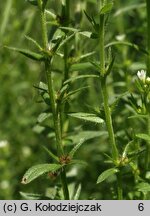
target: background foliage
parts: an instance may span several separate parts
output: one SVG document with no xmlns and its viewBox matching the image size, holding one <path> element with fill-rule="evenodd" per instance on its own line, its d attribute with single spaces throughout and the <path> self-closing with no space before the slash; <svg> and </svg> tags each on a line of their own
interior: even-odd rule
<svg viewBox="0 0 150 216">
<path fill-rule="evenodd" d="M 51 137 L 54 133 L 47 133 L 47 131 L 42 129 L 42 125 L 37 125 L 41 111 L 46 108 L 42 102 L 39 93 L 34 86 L 38 85 L 40 80 L 45 80 L 45 76 L 43 72 L 43 67 L 19 54 L 3 48 L 4 45 L 29 48 L 33 45 L 25 38 L 26 34 L 40 41 L 41 39 L 38 11 L 26 1 L 8 0 L 0 3 L 0 44 L 1 48 L 0 57 L 0 160 L 0 199 L 21 199 L 20 191 L 32 193 L 38 192 L 48 196 L 53 193 L 53 187 L 56 181 L 47 175 L 36 180 L 28 185 L 21 185 L 21 179 L 25 171 L 34 164 L 51 162 L 48 156 L 43 150 L 42 146 L 50 147 L 53 149 Z M 76 155 L 76 159 L 81 159 L 87 162 L 87 166 L 79 165 L 71 166 L 68 170 L 68 180 L 70 184 L 70 188 L 76 188 L 77 184 L 81 182 L 82 188 L 81 199 L 115 199 L 115 192 L 116 180 L 113 176 L 103 183 L 96 185 L 97 178 L 102 171 L 109 167 L 109 163 L 104 163 L 107 159 L 104 153 L 109 153 L 108 137 L 106 131 L 105 125 L 94 124 L 71 118 L 70 127 L 70 136 L 85 137 L 90 136 L 90 130 L 95 131 L 94 138 L 86 141 L 82 146 Z M 124 1 L 118 0 L 114 2 L 113 9 L 106 26 L 106 42 L 124 39 L 145 49 L 146 45 L 146 9 L 142 0 L 128 0 Z M 114 46 L 112 51 L 115 55 L 115 63 L 112 74 L 109 79 L 109 88 L 110 102 L 114 101 L 117 96 L 127 91 L 135 92 L 133 81 L 138 69 L 145 69 L 145 55 L 131 46 Z M 113 113 L 113 119 L 115 131 L 119 148 L 123 149 L 128 140 L 136 132 L 140 133 L 146 131 L 146 126 L 145 122 L 128 118 L 134 112 L 124 100 L 120 101 L 117 107 L 117 111 Z M 72 88 L 75 89 L 80 86 L 87 85 L 91 87 L 70 98 L 69 111 L 87 112 L 94 107 L 98 108 L 102 101 L 99 83 L 96 79 L 87 79 L 74 83 Z M 84 10 L 88 11 L 88 14 L 96 14 L 96 0 L 77 0 L 71 2 L 71 15 L 72 25 L 85 31 L 92 29 L 83 11 Z M 82 38 L 75 37 L 76 46 L 70 43 L 71 56 L 80 56 L 86 53 L 95 51 L 96 53 L 93 59 L 97 58 L 98 49 L 96 40 Z M 140 197 L 140 193 L 135 187 L 134 178 L 131 172 L 127 169 L 127 173 L 124 177 L 124 196 L 128 199 L 135 199 Z M 82 65 L 82 60 L 77 64 L 73 64 L 70 72 L 72 76 L 79 74 L 91 74 L 94 70 L 93 66 L 88 62 L 92 59 L 87 57 Z M 58 71 L 55 75 L 55 84 L 56 90 L 60 83 L 62 76 L 59 72 L 63 66 L 63 62 L 56 58 L 54 64 Z M 57 14 L 61 13 L 60 0 L 48 1 L 48 7 Z M 139 155 L 141 162 L 140 167 L 142 171 L 142 155 Z M 49 130 L 49 121 L 46 121 L 47 129 Z M 88 134 L 84 134 L 85 129 Z M 52 28 L 50 25 L 50 34 Z"/>
</svg>

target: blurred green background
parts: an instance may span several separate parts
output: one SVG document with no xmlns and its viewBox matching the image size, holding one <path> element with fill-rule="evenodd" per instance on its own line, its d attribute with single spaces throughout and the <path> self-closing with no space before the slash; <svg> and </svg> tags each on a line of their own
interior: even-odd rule
<svg viewBox="0 0 150 216">
<path fill-rule="evenodd" d="M 55 185 L 55 181 L 51 181 L 47 176 L 41 178 L 28 185 L 21 185 L 21 179 L 25 171 L 32 165 L 50 161 L 47 155 L 42 148 L 42 144 L 51 148 L 52 144 L 51 139 L 36 130 L 35 126 L 37 122 L 37 118 L 44 108 L 43 104 L 39 102 L 39 96 L 37 91 L 33 86 L 45 79 L 42 66 L 36 62 L 32 61 L 17 53 L 4 48 L 5 45 L 15 47 L 30 48 L 31 44 L 25 39 L 25 35 L 29 35 L 41 42 L 40 22 L 37 8 L 24 1 L 7 0 L 0 3 L 0 199 L 22 199 L 20 191 L 32 193 L 39 193 L 46 194 Z M 116 182 L 113 177 L 106 182 L 96 186 L 96 181 L 99 174 L 110 165 L 105 162 L 106 158 L 103 153 L 109 151 L 108 140 L 105 132 L 105 125 L 99 126 L 79 121 L 71 118 L 71 128 L 77 132 L 81 129 L 86 130 L 103 131 L 100 137 L 89 140 L 83 145 L 77 155 L 77 158 L 82 159 L 89 163 L 87 167 L 81 166 L 72 166 L 68 174 L 69 184 L 73 187 L 74 183 L 81 183 L 82 187 L 81 199 L 109 199 L 114 198 Z M 111 41 L 124 39 L 130 42 L 137 44 L 145 49 L 146 43 L 146 9 L 142 0 L 125 0 L 127 1 L 116 0 L 111 14 L 106 27 L 106 43 Z M 137 51 L 131 47 L 117 46 L 112 50 L 116 56 L 114 72 L 109 81 L 110 87 L 110 102 L 115 96 L 133 88 L 132 80 L 138 69 L 145 68 L 145 55 Z M 97 11 L 96 0 L 70 0 L 72 9 L 71 12 L 72 26 L 87 30 L 92 29 L 83 12 L 84 9 L 90 14 L 95 15 Z M 89 79 L 86 83 L 92 87 L 85 91 L 76 98 L 71 100 L 71 111 L 88 111 L 87 104 L 96 107 L 100 106 L 101 98 L 99 82 Z M 128 139 L 124 130 L 132 131 L 133 121 L 127 119 L 131 111 L 121 103 L 119 109 L 113 116 L 116 134 L 118 143 L 121 143 L 120 150 Z M 97 41 L 90 39 L 82 38 L 82 40 L 76 39 L 78 50 L 76 51 L 79 55 L 88 52 L 95 51 L 98 53 Z M 125 182 L 129 182 L 124 187 L 124 191 L 128 191 L 127 198 L 130 198 L 130 191 L 134 190 L 134 181 L 130 172 L 125 178 Z M 57 14 L 60 14 L 61 0 L 48 0 L 48 8 Z M 144 130 L 145 126 L 135 120 L 134 127 L 139 131 Z M 79 74 L 91 73 L 92 68 L 79 69 Z M 61 68 L 62 62 L 56 60 L 57 67 Z M 56 88 L 59 83 L 58 79 L 60 76 L 56 73 Z M 78 72 L 72 70 L 70 77 Z M 81 81 L 77 86 L 84 84 Z M 98 54 L 91 58 L 97 58 Z"/>
</svg>

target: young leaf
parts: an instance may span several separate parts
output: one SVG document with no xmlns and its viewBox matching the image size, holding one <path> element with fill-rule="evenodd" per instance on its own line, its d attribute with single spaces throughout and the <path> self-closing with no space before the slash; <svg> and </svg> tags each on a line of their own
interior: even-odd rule
<svg viewBox="0 0 150 216">
<path fill-rule="evenodd" d="M 44 146 L 42 146 L 43 148 L 49 155 L 51 157 L 58 162 L 59 162 L 59 158 L 55 155 L 47 148 Z"/>
<path fill-rule="evenodd" d="M 138 133 L 140 134 L 136 134 L 136 137 L 144 140 L 150 142 L 150 136 L 146 134 L 142 133 Z"/>
<path fill-rule="evenodd" d="M 112 175 L 120 171 L 116 168 L 111 168 L 109 169 L 108 169 L 101 173 L 97 180 L 97 184 L 101 183 L 102 182 L 108 178 Z"/>
<path fill-rule="evenodd" d="M 80 112 L 78 113 L 70 113 L 68 114 L 69 116 L 77 118 L 83 120 L 91 122 L 98 123 L 99 124 L 104 123 L 104 120 L 92 113 L 84 113 Z"/>
<path fill-rule="evenodd" d="M 22 179 L 21 183 L 23 184 L 27 184 L 29 183 L 40 176 L 48 172 L 54 172 L 61 168 L 63 166 L 59 164 L 39 164 L 34 166 L 33 166 L 27 170 Z"/>
<path fill-rule="evenodd" d="M 67 80 L 62 84 L 65 85 L 71 82 L 75 81 L 79 79 L 92 78 L 99 78 L 99 76 L 97 75 L 90 74 L 92 75 L 88 74 L 90 75 L 81 75 L 74 77 L 71 78 Z"/>
<path fill-rule="evenodd" d="M 115 59 L 115 57 L 113 57 L 112 60 L 109 65 L 105 75 L 108 76 L 111 72 Z"/>
<path fill-rule="evenodd" d="M 81 139 L 84 139 L 85 141 L 96 138 L 100 136 L 107 135 L 107 132 L 105 131 L 98 131 L 100 132 L 96 131 L 80 131 L 78 132 L 77 130 L 77 134 L 75 134 L 73 133 L 72 135 L 68 136 L 68 139 L 71 140 L 73 145 L 79 143 Z"/>
<path fill-rule="evenodd" d="M 11 47 L 7 47 L 7 46 L 5 47 L 9 49 L 20 53 L 33 60 L 40 61 L 46 60 L 45 59 L 45 57 L 41 54 L 33 52 L 29 50 L 17 48 Z"/>
<path fill-rule="evenodd" d="M 70 152 L 69 155 L 72 159 L 73 157 L 76 152 L 85 141 L 85 139 L 81 139 L 79 143 L 76 145 L 74 147 Z"/>
<path fill-rule="evenodd" d="M 62 103 L 66 101 L 69 97 L 77 93 L 90 87 L 91 86 L 85 86 L 80 88 L 79 88 L 73 91 L 68 92 L 66 96 L 64 98 L 62 102 Z"/>
<path fill-rule="evenodd" d="M 35 6 L 39 5 L 38 4 L 37 0 L 27 0 L 29 3 Z"/>
<path fill-rule="evenodd" d="M 109 4 L 105 4 L 100 11 L 100 14 L 103 15 L 110 12 L 112 10 L 113 4 L 114 3 L 107 3 Z"/>
<path fill-rule="evenodd" d="M 47 197 L 42 194 L 27 193 L 23 192 L 19 192 L 22 197 L 27 200 L 47 200 L 50 198 L 48 197 Z"/>
<path fill-rule="evenodd" d="M 41 51 L 42 51 L 42 48 L 37 41 L 32 38 L 28 36 L 25 36 L 26 39 L 31 42 Z"/>
<path fill-rule="evenodd" d="M 81 184 L 79 184 L 76 190 L 76 192 L 73 198 L 73 200 L 79 200 L 79 199 L 81 192 Z"/>
<path fill-rule="evenodd" d="M 45 113 L 47 112 L 43 113 L 42 113 L 38 116 L 37 120 L 40 124 L 41 123 L 52 115 L 51 113 Z"/>
<path fill-rule="evenodd" d="M 150 184 L 145 182 L 142 182 L 140 183 L 135 187 L 139 190 L 138 191 L 145 193 L 150 192 Z"/>
</svg>

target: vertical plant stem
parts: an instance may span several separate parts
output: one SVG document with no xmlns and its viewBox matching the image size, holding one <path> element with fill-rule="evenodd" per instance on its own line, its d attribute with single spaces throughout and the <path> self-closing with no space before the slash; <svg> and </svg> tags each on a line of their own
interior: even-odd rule
<svg viewBox="0 0 150 216">
<path fill-rule="evenodd" d="M 147 49 L 148 53 L 147 60 L 147 75 L 150 76 L 150 1 L 148 0 L 146 0 L 147 16 Z M 147 142 L 146 158 L 145 159 L 145 167 L 146 171 L 148 170 L 150 161 L 150 142 Z M 150 136 L 150 114 L 149 112 L 148 121 L 148 133 Z"/>
<path fill-rule="evenodd" d="M 51 67 L 51 61 L 49 60 L 45 60 L 45 70 L 48 86 L 49 93 L 51 104 L 53 116 L 54 125 L 55 129 L 55 134 L 57 146 L 57 153 L 60 158 L 61 155 L 62 157 L 64 153 L 63 150 L 61 133 L 61 125 L 59 108 L 57 103 L 56 102 L 52 77 Z M 46 21 L 45 10 L 43 7 L 42 0 L 38 0 L 38 4 L 40 12 L 41 22 L 42 35 L 43 45 L 44 50 L 47 50 L 48 44 L 47 30 Z M 69 194 L 67 182 L 66 177 L 66 173 L 65 168 L 62 168 L 61 177 L 62 188 L 63 188 L 64 199 L 68 200 L 69 198 Z"/>
<path fill-rule="evenodd" d="M 65 44 L 64 49 L 64 81 L 66 81 L 69 77 L 69 71 L 68 56 L 68 44 Z M 66 27 L 69 26 L 70 16 L 70 0 L 65 0 L 65 23 L 64 23 Z"/>
<path fill-rule="evenodd" d="M 104 39 L 104 15 L 101 15 L 100 18 L 100 27 L 99 38 L 100 56 L 100 66 L 101 82 L 102 94 L 104 103 L 104 107 L 105 113 L 106 123 L 107 129 L 109 134 L 110 144 L 112 148 L 112 154 L 114 161 L 117 161 L 118 157 L 118 151 L 116 145 L 114 133 L 112 122 L 111 114 L 108 102 L 108 94 L 106 80 L 107 77 L 105 75 L 105 56 Z"/>
<path fill-rule="evenodd" d="M 147 72 L 150 77 L 150 1 L 148 0 L 146 0 L 147 15 L 147 49 L 148 53 L 147 62 Z"/>
<path fill-rule="evenodd" d="M 106 124 L 109 136 L 109 140 L 112 151 L 112 157 L 115 163 L 118 159 L 118 151 L 116 145 L 115 137 L 113 127 L 111 113 L 108 101 L 108 94 L 107 85 L 106 80 L 107 82 L 107 77 L 105 74 L 105 55 L 104 40 L 105 32 L 104 27 L 105 21 L 105 17 L 102 13 L 102 15 L 100 15 L 100 22 L 99 37 L 99 41 L 100 59 L 100 78 L 102 94 L 104 105 L 105 116 L 106 120 Z M 118 185 L 118 199 L 122 199 L 122 188 L 121 177 L 118 173 L 117 177 Z"/>
<path fill-rule="evenodd" d="M 121 170 L 118 174 L 117 172 L 117 184 L 118 184 L 117 188 L 118 196 L 118 200 L 122 200 L 123 199 L 123 195 L 122 192 L 123 194 L 122 187 L 122 175 Z"/>
<path fill-rule="evenodd" d="M 1 18 L 2 23 L 1 21 L 0 34 L 0 38 L 2 39 L 3 34 L 4 35 L 7 24 L 9 19 L 11 8 L 13 1 L 11 0 L 7 0 L 6 3 L 5 8 L 3 12 L 3 18 Z"/>
</svg>

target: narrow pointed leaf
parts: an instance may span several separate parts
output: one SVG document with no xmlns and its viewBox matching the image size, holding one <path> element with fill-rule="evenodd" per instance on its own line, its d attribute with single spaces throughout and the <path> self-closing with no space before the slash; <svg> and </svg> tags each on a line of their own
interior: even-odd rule
<svg viewBox="0 0 150 216">
<path fill-rule="evenodd" d="M 111 176 L 116 173 L 120 171 L 116 168 L 111 168 L 109 169 L 108 169 L 101 173 L 97 180 L 97 184 L 98 184 L 104 181 Z"/>
<path fill-rule="evenodd" d="M 76 89 L 76 90 L 68 92 L 66 96 L 64 97 L 63 102 L 64 102 L 71 96 L 86 89 L 90 87 L 91 86 L 84 86 L 84 87 Z"/>
<path fill-rule="evenodd" d="M 32 38 L 28 36 L 25 36 L 26 39 L 31 42 L 32 42 L 41 52 L 42 48 L 37 41 Z"/>
<path fill-rule="evenodd" d="M 85 139 L 81 139 L 79 143 L 76 145 L 74 147 L 70 152 L 69 155 L 72 159 L 73 157 L 76 152 L 85 141 Z"/>
<path fill-rule="evenodd" d="M 92 75 L 88 74 L 90 75 L 81 75 L 74 77 L 71 78 L 67 80 L 63 83 L 65 85 L 71 82 L 75 81 L 79 79 L 92 78 L 99 78 L 99 76 L 97 75 L 90 74 Z"/>
<path fill-rule="evenodd" d="M 78 113 L 69 113 L 68 115 L 72 117 L 87 121 L 100 124 L 105 122 L 104 121 L 104 120 L 92 113 L 84 113 L 80 112 Z"/>
<path fill-rule="evenodd" d="M 146 134 L 142 133 L 138 133 L 140 134 L 136 134 L 136 137 L 144 140 L 150 142 L 150 136 Z"/>
<path fill-rule="evenodd" d="M 136 187 L 138 191 L 145 193 L 150 192 L 150 184 L 145 182 L 140 182 L 142 183 L 139 183 Z"/>
<path fill-rule="evenodd" d="M 54 172 L 61 168 L 63 166 L 59 164 L 39 164 L 34 166 L 33 166 L 27 170 L 27 171 L 24 175 L 22 179 L 22 183 L 21 181 L 22 184 L 27 184 L 29 183 L 40 176 L 48 172 Z"/>
<path fill-rule="evenodd" d="M 81 192 L 81 187 L 82 189 L 81 184 L 79 184 L 76 190 L 76 192 L 73 198 L 73 200 L 79 200 L 79 199 Z"/>
<path fill-rule="evenodd" d="M 45 57 L 41 54 L 33 52 L 29 50 L 17 48 L 11 47 L 7 47 L 6 45 L 6 49 L 7 48 L 14 51 L 18 52 L 29 58 L 33 60 L 40 61 L 46 60 L 45 59 Z"/>
<path fill-rule="evenodd" d="M 49 113 L 43 112 L 45 113 L 41 113 L 38 117 L 37 120 L 40 124 L 41 123 L 51 116 L 53 114 Z"/>
<path fill-rule="evenodd" d="M 39 5 L 38 4 L 37 0 L 27 0 L 27 2 L 35 6 Z"/>
<path fill-rule="evenodd" d="M 112 9 L 113 5 L 113 4 L 114 3 L 109 3 L 105 5 L 104 5 L 100 11 L 101 16 L 103 14 L 109 13 Z"/>
<path fill-rule="evenodd" d="M 19 192 L 22 197 L 27 200 L 45 200 L 50 199 L 42 194 L 27 193 L 23 192 Z"/>
<path fill-rule="evenodd" d="M 59 158 L 55 155 L 47 148 L 44 146 L 42 146 L 43 148 L 49 155 L 51 157 L 58 162 L 59 162 Z"/>
</svg>

